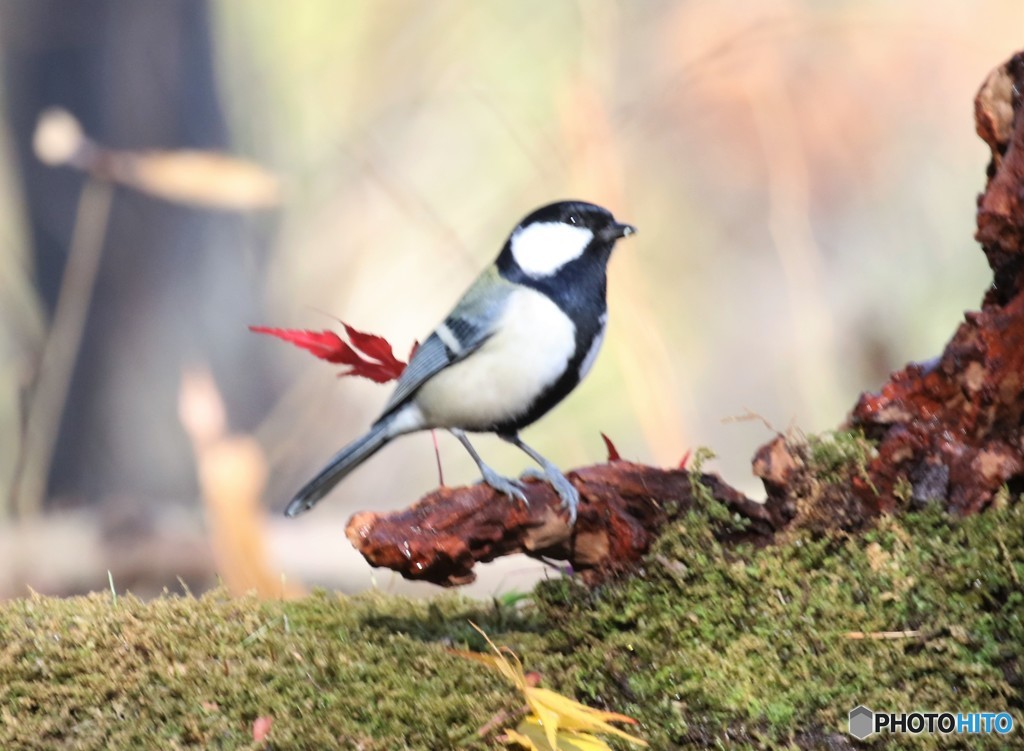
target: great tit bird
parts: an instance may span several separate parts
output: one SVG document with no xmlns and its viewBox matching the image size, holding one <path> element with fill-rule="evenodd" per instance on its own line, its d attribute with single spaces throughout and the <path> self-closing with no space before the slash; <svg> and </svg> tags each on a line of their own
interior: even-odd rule
<svg viewBox="0 0 1024 751">
<path fill-rule="evenodd" d="M 493 433 L 524 451 L 542 467 L 527 474 L 547 480 L 560 497 L 572 525 L 576 517 L 580 494 L 555 465 L 520 440 L 518 432 L 542 416 L 571 392 L 593 366 L 604 337 L 607 319 L 606 268 L 615 242 L 636 232 L 632 225 L 617 222 L 609 211 L 591 203 L 566 201 L 543 206 L 525 217 L 511 233 L 494 264 L 482 273 L 447 317 L 415 351 L 380 416 L 366 434 L 341 450 L 328 465 L 299 491 L 287 507 L 286 516 L 293 517 L 313 507 L 338 482 L 394 438 L 415 431 L 442 428 L 454 435 L 471 455 L 489 486 L 513 499 L 528 502 L 519 481 L 503 477 L 484 463 L 465 433 Z"/>
</svg>

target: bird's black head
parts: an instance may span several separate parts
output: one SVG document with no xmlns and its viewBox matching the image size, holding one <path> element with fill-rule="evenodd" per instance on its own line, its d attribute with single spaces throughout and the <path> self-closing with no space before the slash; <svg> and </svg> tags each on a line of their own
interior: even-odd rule
<svg viewBox="0 0 1024 751">
<path fill-rule="evenodd" d="M 526 277 L 539 280 L 554 277 L 567 267 L 598 264 L 603 268 L 616 241 L 635 232 L 634 226 L 617 222 L 609 211 L 594 204 L 578 201 L 561 201 L 538 208 L 522 220 L 511 234 L 498 260 L 499 269 L 507 275 L 520 273 Z"/>
</svg>

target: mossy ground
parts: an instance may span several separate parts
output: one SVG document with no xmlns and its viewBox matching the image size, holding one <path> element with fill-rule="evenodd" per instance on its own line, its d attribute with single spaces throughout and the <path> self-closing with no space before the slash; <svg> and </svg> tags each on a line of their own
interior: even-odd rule
<svg viewBox="0 0 1024 751">
<path fill-rule="evenodd" d="M 476 732 L 502 710 L 514 712 L 519 703 L 514 690 L 481 665 L 447 653 L 447 647 L 486 648 L 467 622 L 479 623 L 497 643 L 512 646 L 549 686 L 590 704 L 634 715 L 652 748 L 849 748 L 845 714 L 860 702 L 878 710 L 1010 711 L 1017 724 L 1010 736 L 906 736 L 869 739 L 867 747 L 964 748 L 1024 747 L 1024 586 L 1024 506 L 1019 503 L 959 521 L 932 510 L 889 519 L 860 535 L 798 533 L 778 547 L 721 547 L 714 532 L 725 522 L 704 510 L 675 521 L 637 575 L 588 590 L 570 578 L 549 580 L 518 606 L 473 602 L 448 594 L 424 603 L 376 594 L 347 598 L 321 593 L 297 602 L 261 602 L 216 592 L 198 599 L 168 596 L 148 603 L 107 593 L 66 600 L 32 597 L 0 606 L 0 748 L 165 749 L 481 749 L 499 745 Z M 917 635 L 881 640 L 847 638 L 847 633 L 907 630 Z M 265 714 L 274 718 L 268 741 L 252 741 L 252 722 Z"/>
<path fill-rule="evenodd" d="M 1024 508 L 1018 506 L 955 522 L 935 510 L 884 521 L 878 528 L 857 537 L 798 538 L 789 545 L 761 550 L 720 548 L 703 519 L 690 517 L 662 540 L 639 578 L 589 592 L 566 580 L 541 586 L 539 599 L 545 620 L 545 672 L 586 701 L 605 704 L 640 718 L 653 747 L 799 748 L 846 747 L 847 711 L 859 704 L 886 711 L 1010 711 L 1018 724 L 1011 736 L 960 738 L 961 748 L 1024 746 L 1021 655 L 1024 650 Z M 958 739 L 926 735 L 887 740 L 897 747 L 951 748 Z M 909 631 L 917 634 L 893 639 L 854 639 L 848 633 Z"/>
</svg>

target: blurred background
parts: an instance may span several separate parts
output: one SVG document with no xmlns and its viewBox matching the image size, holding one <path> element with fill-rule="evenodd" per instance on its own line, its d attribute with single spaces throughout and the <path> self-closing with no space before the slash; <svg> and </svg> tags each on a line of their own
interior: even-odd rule
<svg viewBox="0 0 1024 751">
<path fill-rule="evenodd" d="M 369 568 L 348 546 L 343 525 L 353 510 L 406 507 L 439 482 L 429 433 L 394 442 L 341 485 L 315 512 L 292 521 L 279 517 L 285 502 L 341 445 L 362 433 L 387 398 L 390 387 L 336 376 L 338 368 L 246 328 L 251 324 L 317 329 L 338 328 L 338 319 L 389 338 L 400 358 L 440 320 L 523 215 L 542 203 L 570 197 L 601 203 L 641 229 L 614 257 L 610 271 L 610 326 L 603 354 L 585 385 L 523 437 L 565 469 L 604 460 L 603 430 L 627 459 L 674 466 L 688 449 L 709 445 L 719 456 L 708 467 L 755 496 L 750 457 L 775 429 L 825 430 L 839 425 L 861 391 L 876 388 L 893 368 L 938 354 L 965 311 L 978 305 L 989 275 L 973 236 L 975 199 L 989 155 L 973 131 L 972 97 L 988 72 L 1024 45 L 1024 5 L 1019 0 L 866 2 L 526 0 L 513 3 L 306 0 L 293 3 L 0 0 L 0 582 L 0 597 L 95 590 L 112 585 L 144 594 L 227 585 L 281 597 L 317 585 L 431 593 Z M 482 597 L 527 587 L 546 570 L 525 558 L 485 566 L 471 592 Z M 476 482 L 476 467 L 454 439 L 438 436 L 447 483 Z M 494 439 L 480 438 L 478 448 L 499 471 L 518 474 L 525 457 Z M 53 131 L 36 133 L 42 112 L 63 107 Z"/>
</svg>

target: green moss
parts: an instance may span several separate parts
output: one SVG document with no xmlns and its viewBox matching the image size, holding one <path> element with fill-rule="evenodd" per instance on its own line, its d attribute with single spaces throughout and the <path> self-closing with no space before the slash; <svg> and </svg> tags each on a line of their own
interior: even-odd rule
<svg viewBox="0 0 1024 751">
<path fill-rule="evenodd" d="M 1021 653 L 1024 648 L 1024 506 L 1017 504 L 957 522 L 933 509 L 886 520 L 864 534 L 824 536 L 798 532 L 781 546 L 724 548 L 715 538 L 719 522 L 699 511 L 674 521 L 637 574 L 590 590 L 573 578 L 552 579 L 538 586 L 531 603 L 478 603 L 445 594 L 426 603 L 373 594 L 350 598 L 318 594 L 293 604 L 230 598 L 220 591 L 199 599 L 166 597 L 148 603 L 108 593 L 67 600 L 33 597 L 0 607 L 0 748 L 188 748 L 219 749 L 268 748 L 252 743 L 251 722 L 261 715 L 273 716 L 272 748 L 475 749 L 494 747 L 493 734 L 481 740 L 476 732 L 502 711 L 514 711 L 519 702 L 514 690 L 481 665 L 448 654 L 447 646 L 486 648 L 467 621 L 479 623 L 497 643 L 512 646 L 549 686 L 594 705 L 634 715 L 653 748 L 816 748 L 846 740 L 846 712 L 860 702 L 877 710 L 1007 710 L 1024 721 Z M 870 747 L 1001 748 L 1021 740 L 1019 726 L 1011 736 L 874 738 Z M 849 632 L 915 632 L 897 639 L 850 639 Z"/>
<path fill-rule="evenodd" d="M 807 447 L 809 470 L 821 483 L 842 483 L 852 473 L 860 476 L 870 482 L 866 469 L 869 462 L 876 450 L 874 444 L 866 438 L 861 430 L 832 431 L 807 437 Z"/>
<path fill-rule="evenodd" d="M 537 599 L 551 627 L 546 636 L 551 676 L 568 676 L 562 687 L 641 719 L 653 748 L 702 747 L 715 743 L 732 748 L 825 745 L 830 735 L 844 736 L 848 710 L 861 703 L 879 710 L 1005 710 L 1022 717 L 1021 652 L 1024 648 L 1024 589 L 1024 508 L 1018 506 L 956 522 L 935 511 L 884 520 L 879 527 L 859 537 L 796 537 L 788 546 L 720 549 L 707 522 L 693 514 L 661 538 L 642 576 L 589 591 L 560 582 L 540 585 Z M 899 737 L 900 747 L 948 748 L 941 736 Z M 848 638 L 849 632 L 919 631 L 914 637 L 881 640 Z M 970 747 L 1002 748 L 1020 736 L 970 738 Z"/>
<path fill-rule="evenodd" d="M 271 736 L 275 748 L 442 749 L 468 738 L 467 748 L 487 747 L 472 735 L 498 711 L 517 706 L 514 691 L 478 665 L 446 653 L 446 644 L 480 640 L 468 625 L 469 617 L 496 631 L 499 620 L 492 609 L 450 596 L 424 604 L 376 595 L 342 598 L 319 594 L 293 604 L 232 598 L 219 591 L 199 599 L 166 597 L 146 604 L 131 596 L 119 597 L 115 606 L 109 593 L 67 600 L 36 597 L 6 604 L 0 614 L 0 749 L 69 747 L 87 749 L 250 748 L 252 720 L 266 714 L 274 718 Z"/>
<path fill-rule="evenodd" d="M 714 521 L 722 532 L 733 532 L 745 530 L 749 525 L 749 521 L 737 514 L 733 514 L 727 506 L 716 498 L 712 489 L 702 481 L 703 466 L 717 455 L 709 448 L 701 446 L 695 451 L 689 463 L 689 481 L 695 510 Z"/>
</svg>

